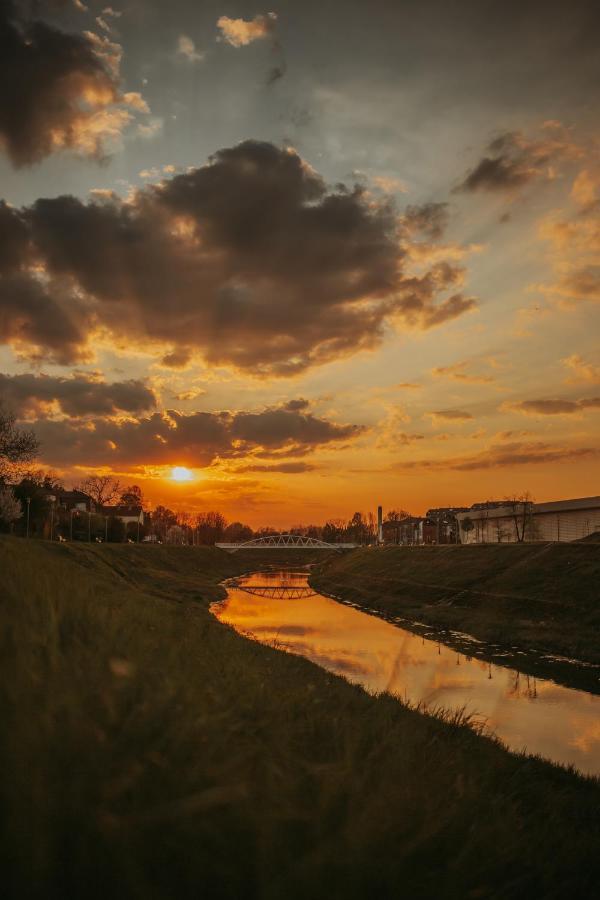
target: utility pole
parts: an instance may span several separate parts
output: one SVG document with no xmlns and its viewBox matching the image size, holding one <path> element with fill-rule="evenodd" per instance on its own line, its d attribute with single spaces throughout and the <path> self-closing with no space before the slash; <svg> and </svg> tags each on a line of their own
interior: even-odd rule
<svg viewBox="0 0 600 900">
<path fill-rule="evenodd" d="M 26 526 L 26 537 L 29 538 L 30 516 L 30 507 L 31 497 L 27 496 L 29 497 L 26 497 L 27 511 Z"/>
</svg>

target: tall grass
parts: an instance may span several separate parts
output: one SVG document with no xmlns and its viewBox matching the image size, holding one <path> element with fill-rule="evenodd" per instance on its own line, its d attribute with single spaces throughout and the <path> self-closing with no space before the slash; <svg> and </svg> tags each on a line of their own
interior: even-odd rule
<svg viewBox="0 0 600 900">
<path fill-rule="evenodd" d="M 183 548 L 69 547 L 5 539 L 0 541 L 1 602 L 0 609 L 0 765 L 4 819 L 1 839 L 3 896 L 10 898 L 196 898 L 531 897 L 590 897 L 600 871 L 597 853 L 599 784 L 539 761 L 512 755 L 457 722 L 443 722 L 409 709 L 387 696 L 375 698 L 304 660 L 248 641 L 210 616 L 207 601 L 221 595 L 216 582 L 246 565 L 215 551 Z"/>
</svg>

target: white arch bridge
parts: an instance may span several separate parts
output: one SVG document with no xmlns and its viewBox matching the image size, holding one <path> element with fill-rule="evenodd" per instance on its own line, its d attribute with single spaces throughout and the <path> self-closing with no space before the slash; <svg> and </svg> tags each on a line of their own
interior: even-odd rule
<svg viewBox="0 0 600 900">
<path fill-rule="evenodd" d="M 288 548 L 322 550 L 344 550 L 357 548 L 358 544 L 352 543 L 331 543 L 322 541 L 312 537 L 290 534 L 282 534 L 266 535 L 241 543 L 217 543 L 215 547 L 231 552 L 239 550 L 258 549 L 279 549 Z"/>
</svg>

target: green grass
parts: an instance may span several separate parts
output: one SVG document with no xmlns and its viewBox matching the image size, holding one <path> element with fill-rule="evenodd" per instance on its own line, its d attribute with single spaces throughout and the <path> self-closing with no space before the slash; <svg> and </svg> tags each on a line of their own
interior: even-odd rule
<svg viewBox="0 0 600 900">
<path fill-rule="evenodd" d="M 208 613 L 208 601 L 223 594 L 217 581 L 249 567 L 247 561 L 211 549 L 61 545 L 5 538 L 0 540 L 0 684 L 2 803 L 2 894 L 8 898 L 254 898 L 444 898 L 591 897 L 599 876 L 600 784 L 540 761 L 514 755 L 460 724 L 440 721 L 406 708 L 388 696 L 375 698 L 304 660 L 243 639 Z"/>
<path fill-rule="evenodd" d="M 470 633 L 480 639 L 509 648 L 516 645 L 600 665 L 600 543 L 565 543 L 423 547 L 393 547 L 360 550 L 325 561 L 311 578 L 313 584 L 323 590 L 389 616 L 401 616 L 437 627 Z"/>
</svg>

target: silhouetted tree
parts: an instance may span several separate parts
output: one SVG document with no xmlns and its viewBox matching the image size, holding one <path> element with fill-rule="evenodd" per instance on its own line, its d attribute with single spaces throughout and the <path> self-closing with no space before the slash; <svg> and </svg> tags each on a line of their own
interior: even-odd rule
<svg viewBox="0 0 600 900">
<path fill-rule="evenodd" d="M 132 485 L 125 488 L 120 495 L 120 504 L 127 506 L 139 507 L 143 507 L 144 502 L 142 490 L 138 485 Z"/>
<path fill-rule="evenodd" d="M 511 515 L 515 528 L 515 533 L 517 542 L 523 542 L 526 535 L 532 519 L 532 514 L 533 498 L 529 492 L 526 492 L 519 496 L 514 495 L 504 499 L 503 503 L 511 509 Z"/>
<path fill-rule="evenodd" d="M 90 476 L 81 483 L 78 489 L 90 496 L 98 507 L 110 504 L 119 496 L 121 490 L 119 482 L 110 476 L 95 476 Z"/>
<path fill-rule="evenodd" d="M 39 443 L 33 431 L 21 428 L 16 425 L 16 416 L 0 404 L 0 482 L 7 482 L 15 477 L 21 465 L 31 462 L 38 454 L 39 448 Z"/>
<path fill-rule="evenodd" d="M 233 522 L 226 526 L 223 535 L 224 541 L 232 543 L 240 543 L 246 541 L 251 540 L 253 536 L 253 531 L 251 527 L 240 522 Z"/>
</svg>

